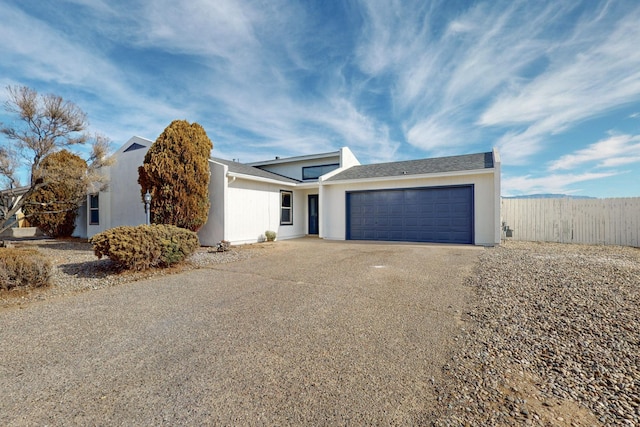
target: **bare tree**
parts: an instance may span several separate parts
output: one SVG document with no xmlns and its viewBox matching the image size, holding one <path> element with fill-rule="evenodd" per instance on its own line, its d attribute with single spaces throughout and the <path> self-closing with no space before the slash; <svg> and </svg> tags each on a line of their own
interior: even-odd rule
<svg viewBox="0 0 640 427">
<path fill-rule="evenodd" d="M 14 225 L 16 221 L 11 219 L 22 207 L 27 200 L 39 189 L 60 180 L 62 176 L 42 167 L 43 160 L 49 155 L 66 148 L 91 144 L 91 151 L 87 160 L 88 168 L 83 180 L 88 190 L 98 191 L 106 187 L 105 177 L 98 170 L 111 162 L 107 156 L 110 141 L 99 135 L 90 136 L 86 133 L 87 123 L 86 114 L 73 103 L 53 94 L 41 95 L 34 90 L 25 86 L 11 86 L 7 88 L 9 97 L 4 106 L 6 111 L 17 116 L 18 121 L 10 125 L 0 124 L 0 134 L 3 134 L 11 145 L 0 147 L 0 178 L 10 189 L 2 191 L 0 227 L 1 232 Z M 17 174 L 20 165 L 30 167 L 29 183 L 21 187 Z"/>
</svg>

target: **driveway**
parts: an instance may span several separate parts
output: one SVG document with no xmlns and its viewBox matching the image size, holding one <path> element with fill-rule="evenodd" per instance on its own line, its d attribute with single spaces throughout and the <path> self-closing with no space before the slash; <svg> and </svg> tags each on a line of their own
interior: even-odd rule
<svg viewBox="0 0 640 427">
<path fill-rule="evenodd" d="M 483 248 L 468 246 L 454 246 L 334 242 L 308 238 L 277 242 L 260 257 L 45 301 L 0 311 L 0 424 L 5 425 L 274 425 L 415 424 L 429 420 L 435 407 L 436 387 L 443 379 L 441 371 L 452 351 L 470 289 L 463 284 Z"/>
</svg>

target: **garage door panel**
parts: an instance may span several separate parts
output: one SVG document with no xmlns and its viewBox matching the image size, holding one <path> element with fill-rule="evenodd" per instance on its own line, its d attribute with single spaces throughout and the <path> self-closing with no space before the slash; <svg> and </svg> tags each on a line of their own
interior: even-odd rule
<svg viewBox="0 0 640 427">
<path fill-rule="evenodd" d="M 380 216 L 375 223 L 375 224 L 380 230 L 381 231 L 385 230 L 386 232 L 386 228 L 390 225 L 391 219 L 391 218 L 387 216 Z"/>
<path fill-rule="evenodd" d="M 468 226 L 468 219 L 466 218 L 452 218 L 450 222 L 451 227 L 454 229 L 465 230 Z"/>
<path fill-rule="evenodd" d="M 375 227 L 376 223 L 375 219 L 373 218 L 366 218 L 364 222 L 363 223 L 363 227 L 370 228 L 371 228 Z"/>
<path fill-rule="evenodd" d="M 414 228 L 416 228 L 419 224 L 419 219 L 415 217 L 407 217 L 409 218 L 405 218 L 404 223 L 406 229 L 408 230 Z"/>
<path fill-rule="evenodd" d="M 354 192 L 347 194 L 347 238 L 355 240 L 373 240 L 452 243 L 473 243 L 473 186 L 458 186 L 454 187 L 434 187 Z"/>
</svg>

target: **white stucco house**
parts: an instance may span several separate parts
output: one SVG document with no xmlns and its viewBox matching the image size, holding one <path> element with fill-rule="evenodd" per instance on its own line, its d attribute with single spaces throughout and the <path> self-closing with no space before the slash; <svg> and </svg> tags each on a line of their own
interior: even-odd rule
<svg viewBox="0 0 640 427">
<path fill-rule="evenodd" d="M 211 175 L 209 189 L 211 204 L 208 221 L 198 232 L 201 243 L 210 247 L 225 239 L 235 244 L 251 243 L 263 240 L 266 230 L 276 231 L 278 240 L 313 235 L 323 239 L 425 242 L 491 245 L 500 244 L 500 159 L 497 151 L 446 157 L 362 165 L 348 148 L 344 147 L 337 151 L 286 158 L 278 158 L 246 164 L 212 157 L 209 161 Z M 110 177 L 110 188 L 106 191 L 88 196 L 86 209 L 81 209 L 76 235 L 86 237 L 115 226 L 144 224 L 145 220 L 144 206 L 141 200 L 137 172 L 152 141 L 134 136 L 115 153 L 116 163 L 105 171 Z"/>
</svg>

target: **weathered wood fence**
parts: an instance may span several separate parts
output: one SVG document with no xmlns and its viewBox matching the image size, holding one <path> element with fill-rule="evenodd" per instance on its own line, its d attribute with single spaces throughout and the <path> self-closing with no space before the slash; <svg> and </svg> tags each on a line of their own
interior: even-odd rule
<svg viewBox="0 0 640 427">
<path fill-rule="evenodd" d="M 540 241 L 566 243 L 617 245 L 640 247 L 640 197 L 633 198 L 582 199 L 564 198 L 516 199 L 503 198 L 501 202 L 501 213 L 503 230 L 502 234 L 503 238 L 527 241 Z"/>
</svg>

